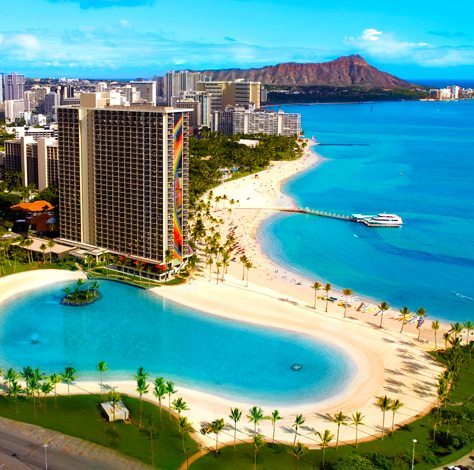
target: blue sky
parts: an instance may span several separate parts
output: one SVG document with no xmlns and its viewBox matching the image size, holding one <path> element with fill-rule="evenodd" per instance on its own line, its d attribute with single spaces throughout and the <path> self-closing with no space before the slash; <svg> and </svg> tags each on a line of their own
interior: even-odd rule
<svg viewBox="0 0 474 470">
<path fill-rule="evenodd" d="M 0 66 L 3 72 L 23 72 L 30 76 L 112 78 L 150 77 L 170 69 L 190 68 L 194 69 L 260 66 L 290 61 L 307 62 L 331 60 L 341 55 L 359 53 L 373 65 L 407 79 L 446 78 L 474 79 L 474 0 L 461 0 L 451 3 L 439 0 L 187 0 L 174 1 L 153 0 L 21 0 L 0 2 L 0 16 L 3 20 L 0 29 Z"/>
</svg>

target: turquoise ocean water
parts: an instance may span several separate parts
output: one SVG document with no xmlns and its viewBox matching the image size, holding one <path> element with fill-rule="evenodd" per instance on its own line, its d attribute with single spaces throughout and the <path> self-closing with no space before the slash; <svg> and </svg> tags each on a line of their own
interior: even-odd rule
<svg viewBox="0 0 474 470">
<path fill-rule="evenodd" d="M 276 215 L 261 227 L 259 237 L 270 257 L 311 278 L 324 279 L 339 287 L 348 287 L 363 295 L 387 301 L 394 306 L 425 307 L 431 317 L 453 321 L 474 320 L 474 101 L 453 102 L 407 102 L 290 106 L 283 107 L 284 111 L 300 112 L 306 137 L 315 136 L 320 145 L 315 150 L 326 159 L 321 165 L 295 177 L 286 184 L 284 191 L 295 199 L 299 206 L 344 213 L 362 213 L 393 212 L 403 217 L 405 224 L 401 229 L 375 229 L 359 224 L 305 215 Z"/>
<path fill-rule="evenodd" d="M 135 370 L 142 365 L 153 377 L 163 376 L 185 386 L 239 400 L 278 404 L 303 403 L 334 396 L 344 388 L 354 375 L 355 369 L 352 360 L 338 348 L 326 343 L 318 343 L 307 336 L 230 321 L 183 307 L 140 289 L 109 281 L 100 281 L 102 298 L 87 307 L 68 307 L 60 304 L 63 286 L 55 285 L 47 289 L 29 292 L 3 305 L 0 317 L 0 368 L 14 367 L 18 371 L 24 366 L 38 367 L 47 373 L 60 372 L 68 365 L 80 370 L 79 377 L 99 380 L 94 366 L 101 360 L 106 361 L 110 369 L 105 378 L 134 380 Z M 291 369 L 295 363 L 303 366 L 298 372 Z"/>
</svg>

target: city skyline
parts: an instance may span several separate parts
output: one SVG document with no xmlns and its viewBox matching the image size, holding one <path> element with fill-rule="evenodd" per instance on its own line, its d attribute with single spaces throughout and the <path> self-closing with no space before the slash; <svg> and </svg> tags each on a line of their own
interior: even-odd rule
<svg viewBox="0 0 474 470">
<path fill-rule="evenodd" d="M 11 21 L 0 32 L 0 56 L 3 72 L 14 71 L 40 77 L 128 78 L 158 76 L 171 69 L 196 69 L 263 66 L 284 62 L 318 62 L 331 60 L 341 55 L 359 53 L 376 67 L 407 79 L 466 79 L 474 77 L 474 35 L 470 29 L 470 19 L 474 11 L 474 5 L 466 1 L 457 2 L 456 11 L 448 15 L 442 2 L 387 2 L 382 6 L 373 0 L 355 1 L 340 0 L 330 5 L 301 1 L 290 4 L 281 0 L 228 0 L 219 11 L 210 1 L 197 3 L 184 0 L 180 6 L 181 16 L 156 0 L 24 0 L 21 11 L 6 5 L 0 6 L 0 12 Z"/>
</svg>

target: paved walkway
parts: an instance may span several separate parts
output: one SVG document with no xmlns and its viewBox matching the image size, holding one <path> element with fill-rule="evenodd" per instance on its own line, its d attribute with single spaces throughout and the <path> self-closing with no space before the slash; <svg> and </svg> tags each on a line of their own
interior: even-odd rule
<svg viewBox="0 0 474 470">
<path fill-rule="evenodd" d="M 26 423 L 17 422 L 4 418 L 0 418 L 0 470 L 36 470 L 45 468 L 45 451 L 44 444 L 48 444 L 47 452 L 48 470 L 64 470 L 68 469 L 81 470 L 143 470 L 151 468 L 130 458 L 125 457 L 114 451 L 90 442 Z"/>
<path fill-rule="evenodd" d="M 457 461 L 441 467 L 439 467 L 434 470 L 442 470 L 447 469 L 452 466 L 461 466 L 465 468 L 474 470 L 474 451 L 469 453 L 469 454 L 462 458 L 457 460 Z"/>
</svg>

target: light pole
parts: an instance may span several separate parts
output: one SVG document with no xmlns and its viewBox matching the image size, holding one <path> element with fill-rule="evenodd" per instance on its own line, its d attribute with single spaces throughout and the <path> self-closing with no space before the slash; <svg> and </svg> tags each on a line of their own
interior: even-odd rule
<svg viewBox="0 0 474 470">
<path fill-rule="evenodd" d="M 411 470 L 415 469 L 414 468 L 415 458 L 415 448 L 417 441 L 416 439 L 412 439 L 413 444 L 412 457 Z"/>
<path fill-rule="evenodd" d="M 45 443 L 43 446 L 44 450 L 45 467 L 45 470 L 48 470 L 48 465 L 47 454 L 48 444 Z"/>
</svg>

